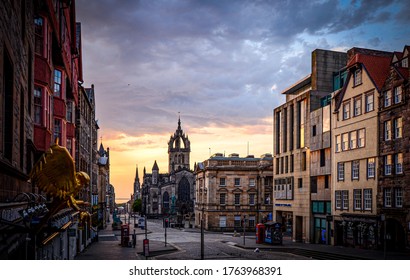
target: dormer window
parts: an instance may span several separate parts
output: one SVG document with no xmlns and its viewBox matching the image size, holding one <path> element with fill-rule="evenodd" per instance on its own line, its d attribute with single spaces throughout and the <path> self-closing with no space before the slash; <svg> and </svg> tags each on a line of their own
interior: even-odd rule
<svg viewBox="0 0 410 280">
<path fill-rule="evenodd" d="M 408 59 L 406 56 L 406 58 L 402 60 L 402 67 L 407 68 L 408 66 Z"/>
<path fill-rule="evenodd" d="M 361 84 L 362 82 L 362 73 L 361 69 L 356 69 L 354 73 L 354 86 L 357 86 Z"/>
<path fill-rule="evenodd" d="M 400 86 L 396 87 L 394 89 L 394 103 L 397 104 L 401 102 L 402 100 L 402 91 Z"/>
<path fill-rule="evenodd" d="M 392 91 L 385 91 L 384 94 L 384 107 L 389 107 L 391 104 L 392 99 L 391 92 Z"/>
</svg>

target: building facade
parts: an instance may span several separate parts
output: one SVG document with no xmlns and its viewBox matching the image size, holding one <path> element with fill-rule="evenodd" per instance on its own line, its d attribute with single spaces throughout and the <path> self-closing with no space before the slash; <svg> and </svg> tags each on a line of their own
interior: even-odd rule
<svg viewBox="0 0 410 280">
<path fill-rule="evenodd" d="M 376 203 L 378 175 L 378 141 L 374 141 L 378 138 L 378 96 L 388 73 L 388 69 L 391 57 L 391 53 L 365 49 L 354 48 L 348 51 L 348 62 L 346 67 L 347 79 L 342 89 L 334 94 L 332 102 L 334 110 L 332 117 L 332 128 L 334 144 L 332 152 L 333 165 L 332 169 L 334 209 L 333 215 L 334 221 L 334 245 L 356 246 L 372 248 L 377 247 L 379 240 L 378 234 L 379 222 Z"/>
<path fill-rule="evenodd" d="M 28 182 L 28 175 L 34 163 L 36 150 L 34 145 L 33 104 L 34 54 L 34 29 L 32 23 L 34 16 L 35 8 L 32 1 L 7 1 L 0 2 L 0 144 L 0 210 L 1 214 L 0 227 L 0 259 L 22 259 L 31 258 L 32 251 L 29 256 L 26 252 L 27 246 L 31 246 L 26 239 L 30 234 L 30 225 L 25 226 L 19 214 L 23 209 L 30 209 L 31 205 L 35 206 L 43 202 L 39 200 L 30 195 L 37 192 Z M 21 192 L 28 195 L 19 195 Z"/>
<path fill-rule="evenodd" d="M 410 98 L 409 81 L 409 60 L 410 46 L 405 46 L 402 52 L 395 52 L 392 56 L 388 77 L 377 97 L 379 104 L 379 120 L 378 125 L 379 129 L 378 133 L 379 141 L 378 170 L 377 207 L 381 222 L 380 238 L 382 243 L 386 242 L 386 250 L 402 250 L 410 245 L 410 233 L 409 229 L 410 221 L 409 200 L 410 202 L 410 155 L 409 148 L 410 130 L 406 129 L 410 119 L 410 106 L 409 102 Z"/>
<path fill-rule="evenodd" d="M 0 104 L 0 218 L 0 259 L 73 259 L 75 255 L 91 242 L 90 223 L 87 218 L 87 214 L 81 207 L 81 215 L 71 207 L 66 207 L 65 203 L 59 205 L 53 194 L 39 188 L 38 184 L 31 180 L 34 166 L 41 161 L 56 141 L 68 151 L 70 160 L 76 158 L 78 144 L 76 132 L 76 109 L 79 104 L 78 82 L 82 80 L 81 45 L 81 30 L 75 20 L 75 1 L 7 1 L 0 2 L 0 81 L 1 85 Z M 83 170 L 78 166 L 77 171 L 86 171 L 91 177 L 96 178 L 91 170 Z"/>
<path fill-rule="evenodd" d="M 195 195 L 194 190 L 195 183 L 193 171 L 190 168 L 190 142 L 187 135 L 182 131 L 180 118 L 178 121 L 178 126 L 174 134 L 170 138 L 168 145 L 168 169 L 169 173 L 160 173 L 156 160 L 152 168 L 152 173 L 147 173 L 144 166 L 143 179 L 141 188 L 142 198 L 142 213 L 148 216 L 169 215 L 174 217 L 173 222 L 181 224 L 184 219 L 189 219 L 193 216 Z"/>
<path fill-rule="evenodd" d="M 251 155 L 245 157 L 241 157 L 237 154 L 232 154 L 226 157 L 219 153 L 217 153 L 204 162 L 197 164 L 195 170 L 196 190 L 195 217 L 195 226 L 200 227 L 202 221 L 205 229 L 213 231 L 241 231 L 245 228 L 248 231 L 254 231 L 256 224 L 268 221 L 272 215 L 272 185 L 273 181 L 272 170 L 272 155 L 268 154 L 262 155 L 259 159 Z"/>
<path fill-rule="evenodd" d="M 285 225 L 287 234 L 293 241 L 310 242 L 315 241 L 315 231 L 325 229 L 327 223 L 323 224 L 323 215 L 329 214 L 324 210 L 317 212 L 316 207 L 323 207 L 327 208 L 328 196 L 324 190 L 328 173 L 326 169 L 326 154 L 329 162 L 329 145 L 326 141 L 328 127 L 322 128 L 321 134 L 326 142 L 320 142 L 316 138 L 313 143 L 313 155 L 311 155 L 311 117 L 323 117 L 327 108 L 323 109 L 316 115 L 310 113 L 322 107 L 321 103 L 333 90 L 333 74 L 346 64 L 346 53 L 316 49 L 312 54 L 311 74 L 299 81 L 282 92 L 286 97 L 286 103 L 274 109 L 273 119 L 274 123 L 273 142 L 274 153 L 273 166 L 274 176 L 273 219 Z M 311 173 L 311 156 L 317 157 L 323 152 L 325 166 Z M 322 191 L 320 195 L 316 192 L 318 183 Z M 314 221 L 320 223 L 319 227 L 313 225 Z M 313 211 L 319 216 L 313 219 Z M 315 126 L 317 135 L 320 128 Z M 310 188 L 313 181 L 314 189 Z M 317 161 L 313 161 L 314 167 Z"/>
</svg>

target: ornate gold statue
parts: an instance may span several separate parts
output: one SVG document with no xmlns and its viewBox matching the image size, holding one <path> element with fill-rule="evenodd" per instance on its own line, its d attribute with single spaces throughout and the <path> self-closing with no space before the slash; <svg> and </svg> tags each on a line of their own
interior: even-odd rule
<svg viewBox="0 0 410 280">
<path fill-rule="evenodd" d="M 52 205 L 48 217 L 55 214 L 64 207 L 68 206 L 80 212 L 80 219 L 90 221 L 90 213 L 81 210 L 79 206 L 85 202 L 81 201 L 78 201 L 74 198 L 79 192 L 83 186 L 89 183 L 90 179 L 87 173 L 83 172 L 76 172 L 74 161 L 67 149 L 54 143 L 42 156 L 32 169 L 29 176 L 32 183 L 40 189 L 40 190 L 53 198 Z"/>
</svg>

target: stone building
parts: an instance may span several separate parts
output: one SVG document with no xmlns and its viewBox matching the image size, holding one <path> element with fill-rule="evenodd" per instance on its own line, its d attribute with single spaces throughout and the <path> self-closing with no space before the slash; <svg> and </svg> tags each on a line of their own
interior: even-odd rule
<svg viewBox="0 0 410 280">
<path fill-rule="evenodd" d="M 406 128 L 410 121 L 409 59 L 410 47 L 405 45 L 403 52 L 394 52 L 391 60 L 388 77 L 384 85 L 375 97 L 379 103 L 379 129 L 378 133 L 379 141 L 377 202 L 378 215 L 383 218 L 381 221 L 381 243 L 387 242 L 386 249 L 391 250 L 402 250 L 410 245 L 410 233 L 409 229 L 410 221 L 410 153 L 409 149 L 410 145 L 410 130 Z"/>
<path fill-rule="evenodd" d="M 29 173 L 33 166 L 36 149 L 34 145 L 33 100 L 34 58 L 35 54 L 34 43 L 34 28 L 32 24 L 35 8 L 32 1 L 20 1 L 6 0 L 0 2 L 0 218 L 0 259 L 30 259 L 33 255 L 32 246 L 27 240 L 30 236 L 30 227 L 26 228 L 19 212 L 41 204 L 41 198 L 34 196 L 36 190 L 27 182 Z"/>
<path fill-rule="evenodd" d="M 98 154 L 98 177 L 96 190 L 93 190 L 93 196 L 96 198 L 93 202 L 93 220 L 94 226 L 98 226 L 100 228 L 106 228 L 106 223 L 109 218 L 109 213 L 106 208 L 115 209 L 109 205 L 109 194 L 111 194 L 110 190 L 114 190 L 110 186 L 110 150 L 108 147 L 105 151 L 103 144 L 101 142 Z"/>
<path fill-rule="evenodd" d="M 237 154 L 232 154 L 226 157 L 219 153 L 217 153 L 205 161 L 196 165 L 195 171 L 196 189 L 195 216 L 195 226 L 199 227 L 202 219 L 205 230 L 220 231 L 224 231 L 243 230 L 244 225 L 247 230 L 254 231 L 256 224 L 266 222 L 272 215 L 272 184 L 273 180 L 272 169 L 272 154 L 264 154 L 259 158 L 249 155 L 246 157 L 241 157 Z"/>
<path fill-rule="evenodd" d="M 160 173 L 156 160 L 152 168 L 152 173 L 147 173 L 144 166 L 143 179 L 141 188 L 142 196 L 142 211 L 146 216 L 174 215 L 176 224 L 182 222 L 183 218 L 193 215 L 195 195 L 194 190 L 195 183 L 193 171 L 190 168 L 190 142 L 187 135 L 182 131 L 180 118 L 178 120 L 178 125 L 177 129 L 168 142 L 168 173 Z"/>
<path fill-rule="evenodd" d="M 273 144 L 274 152 L 273 167 L 274 177 L 273 220 L 284 224 L 286 228 L 285 234 L 295 241 L 312 242 L 316 239 L 313 223 L 317 221 L 321 224 L 318 229 L 323 229 L 327 225 L 322 226 L 323 218 L 328 208 L 325 204 L 330 200 L 325 187 L 329 172 L 326 167 L 315 171 L 311 174 L 311 157 L 324 156 L 324 164 L 329 161 L 329 143 L 326 143 L 327 127 L 321 133 L 325 140 L 323 143 L 315 142 L 311 145 L 311 122 L 311 116 L 315 118 L 325 114 L 327 109 L 324 107 L 317 116 L 311 113 L 321 107 L 321 103 L 333 90 L 333 74 L 346 65 L 346 53 L 318 49 L 312 52 L 311 74 L 291 86 L 282 92 L 286 97 L 286 103 L 274 109 L 274 119 Z M 318 205 L 324 209 L 314 214 L 320 215 L 314 220 L 312 215 Z M 317 124 L 316 128 L 316 135 L 320 129 Z M 321 194 L 317 194 L 317 190 L 321 190 Z M 311 146 L 314 148 L 311 156 Z M 310 188 L 312 180 L 314 187 Z M 319 202 L 311 202 L 315 199 Z M 312 164 L 315 166 L 316 160 Z"/>
<path fill-rule="evenodd" d="M 341 70 L 347 72 L 346 80 L 343 87 L 333 94 L 332 103 L 332 139 L 333 143 L 332 148 L 332 191 L 334 228 L 333 245 L 357 246 L 375 249 L 378 244 L 378 226 L 379 222 L 376 203 L 378 178 L 379 174 L 378 169 L 378 119 L 379 96 L 388 73 L 392 53 L 366 49 L 352 48 L 348 53 L 348 61 L 346 67 Z"/>
</svg>

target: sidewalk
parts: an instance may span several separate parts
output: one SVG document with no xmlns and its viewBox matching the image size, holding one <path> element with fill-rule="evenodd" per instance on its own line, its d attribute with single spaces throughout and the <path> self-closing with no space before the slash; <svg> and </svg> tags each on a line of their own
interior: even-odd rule
<svg viewBox="0 0 410 280">
<path fill-rule="evenodd" d="M 243 244 L 243 234 L 235 237 L 233 233 L 223 233 L 223 234 L 232 236 L 232 245 L 245 249 L 254 250 L 257 248 L 261 251 L 270 251 L 285 252 L 309 257 L 318 260 L 330 260 L 334 259 L 341 260 L 361 259 L 372 260 L 410 260 L 410 251 L 396 252 L 384 252 L 380 250 L 361 249 L 318 244 L 310 244 L 294 242 L 288 239 L 284 239 L 282 245 L 260 244 L 256 244 L 256 237 L 251 233 L 247 234 L 245 240 L 245 244 Z M 145 230 L 139 228 L 135 228 L 135 232 L 137 236 L 136 248 L 130 247 L 121 247 L 121 230 L 112 230 L 111 224 L 108 224 L 107 228 L 99 231 L 99 241 L 93 243 L 82 252 L 77 255 L 75 259 L 80 260 L 141 260 L 146 258 L 143 254 L 143 241 L 145 238 Z M 171 244 L 165 245 L 164 241 L 149 240 L 149 248 L 150 256 L 147 258 L 177 251 L 179 249 Z M 195 232 L 200 232 L 199 228 L 181 228 L 180 231 Z M 130 226 L 130 234 L 134 232 L 133 222 Z M 221 234 L 221 232 L 210 232 L 206 231 L 206 234 Z M 130 235 L 130 241 L 132 240 Z"/>
<path fill-rule="evenodd" d="M 238 237 L 233 238 L 233 242 L 236 246 L 244 249 L 253 250 L 257 249 L 261 250 L 285 252 L 307 256 L 317 259 L 342 259 L 349 260 L 347 259 L 382 260 L 386 259 L 389 260 L 410 260 L 410 251 L 406 250 L 401 252 L 396 252 L 377 250 L 353 248 L 348 247 L 319 244 L 314 244 L 294 242 L 292 240 L 285 238 L 282 245 L 274 245 L 265 243 L 259 244 L 256 243 L 256 236 L 252 233 L 246 233 L 245 246 L 243 243 L 243 237 L 242 233 L 237 233 Z M 180 229 L 182 230 L 192 232 L 201 232 L 197 227 L 192 229 Z M 223 234 L 235 236 L 233 232 L 229 232 Z M 207 234 L 216 232 L 210 232 L 206 231 Z M 220 234 L 220 231 L 215 233 Z"/>
<path fill-rule="evenodd" d="M 135 227 L 136 241 L 136 246 L 134 249 L 132 246 L 126 247 L 121 246 L 121 230 L 113 230 L 111 223 L 108 223 L 106 229 L 100 230 L 98 234 L 98 242 L 93 242 L 82 252 L 75 257 L 76 260 L 141 260 L 146 258 L 143 254 L 143 241 L 145 238 L 145 230 Z M 177 248 L 170 244 L 165 245 L 162 241 L 149 240 L 149 254 L 148 258 L 159 255 L 176 251 Z M 130 246 L 132 243 L 132 235 L 134 232 L 133 220 L 130 226 Z M 151 233 L 147 230 L 147 234 Z"/>
</svg>

